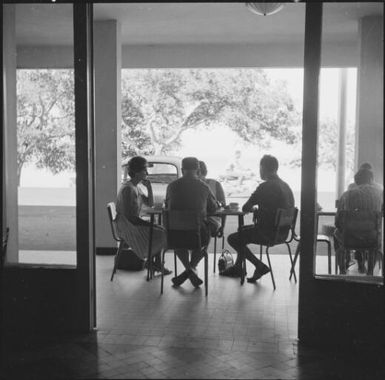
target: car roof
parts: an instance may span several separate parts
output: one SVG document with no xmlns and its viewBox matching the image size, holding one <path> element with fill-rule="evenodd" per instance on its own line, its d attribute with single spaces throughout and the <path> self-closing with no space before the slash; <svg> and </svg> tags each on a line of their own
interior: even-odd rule
<svg viewBox="0 0 385 380">
<path fill-rule="evenodd" d="M 168 163 L 173 164 L 177 166 L 181 166 L 181 164 L 182 158 L 177 156 L 170 156 L 154 155 L 151 155 L 147 156 L 142 156 L 150 163 Z M 122 166 L 126 166 L 131 158 L 130 156 L 122 161 Z"/>
</svg>

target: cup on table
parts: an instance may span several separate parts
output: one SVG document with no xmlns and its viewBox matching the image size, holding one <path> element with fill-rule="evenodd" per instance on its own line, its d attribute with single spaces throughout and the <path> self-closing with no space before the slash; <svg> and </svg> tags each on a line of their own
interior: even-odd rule
<svg viewBox="0 0 385 380">
<path fill-rule="evenodd" d="M 230 204 L 229 202 L 229 209 L 232 210 L 238 210 L 239 208 L 239 203 L 235 202 L 231 202 Z"/>
</svg>

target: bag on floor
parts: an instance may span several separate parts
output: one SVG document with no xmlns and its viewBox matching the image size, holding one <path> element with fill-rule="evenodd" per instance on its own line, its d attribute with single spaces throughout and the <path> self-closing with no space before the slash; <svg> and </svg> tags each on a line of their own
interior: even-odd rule
<svg viewBox="0 0 385 380">
<path fill-rule="evenodd" d="M 133 250 L 130 249 L 126 249 L 121 252 L 117 266 L 118 269 L 132 271 L 140 271 L 144 269 L 145 260 L 140 258 L 135 254 Z"/>
<path fill-rule="evenodd" d="M 224 271 L 228 268 L 234 265 L 234 262 L 233 257 L 230 251 L 226 249 L 224 249 L 221 254 L 218 260 L 218 267 L 219 273 L 225 272 Z"/>
</svg>

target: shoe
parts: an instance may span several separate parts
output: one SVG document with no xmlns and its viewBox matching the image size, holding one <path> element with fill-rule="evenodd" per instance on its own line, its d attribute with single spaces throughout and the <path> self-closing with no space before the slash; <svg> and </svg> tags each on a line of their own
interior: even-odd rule
<svg viewBox="0 0 385 380">
<path fill-rule="evenodd" d="M 202 280 L 201 280 L 193 269 L 190 269 L 189 272 L 189 276 L 188 276 L 192 284 L 195 288 L 197 288 L 204 283 L 203 282 Z"/>
<path fill-rule="evenodd" d="M 270 272 L 270 268 L 266 267 L 261 271 L 260 271 L 257 269 L 255 269 L 253 276 L 249 278 L 247 278 L 247 282 L 252 283 L 254 283 L 264 275 Z"/>
<path fill-rule="evenodd" d="M 222 272 L 220 272 L 221 277 L 222 276 L 235 277 L 241 277 L 242 275 L 242 270 L 240 265 L 235 264 L 235 265 L 232 266 L 226 269 Z"/>
<path fill-rule="evenodd" d="M 185 270 L 185 271 L 180 274 L 180 275 L 173 278 L 172 277 L 172 282 L 174 287 L 178 287 L 184 283 L 189 277 L 189 271 Z"/>
<path fill-rule="evenodd" d="M 161 266 L 160 266 L 157 264 L 153 263 L 152 265 L 152 269 L 153 273 L 157 272 L 161 273 L 162 271 Z M 165 267 L 164 267 L 163 271 L 164 275 L 168 275 L 172 273 L 172 271 Z M 148 265 L 146 260 L 145 267 L 145 269 L 148 269 Z"/>
</svg>

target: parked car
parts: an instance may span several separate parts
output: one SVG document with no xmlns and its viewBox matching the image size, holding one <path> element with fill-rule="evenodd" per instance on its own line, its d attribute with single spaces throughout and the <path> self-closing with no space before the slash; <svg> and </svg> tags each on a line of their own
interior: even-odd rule
<svg viewBox="0 0 385 380">
<path fill-rule="evenodd" d="M 145 157 L 149 164 L 148 171 L 148 178 L 151 182 L 153 190 L 154 200 L 155 206 L 162 206 L 165 198 L 167 185 L 178 178 L 182 177 L 181 164 L 182 158 L 175 156 L 145 156 Z M 122 182 L 128 179 L 128 164 L 130 157 L 122 161 Z M 146 189 L 143 185 L 140 189 L 146 192 Z"/>
</svg>

